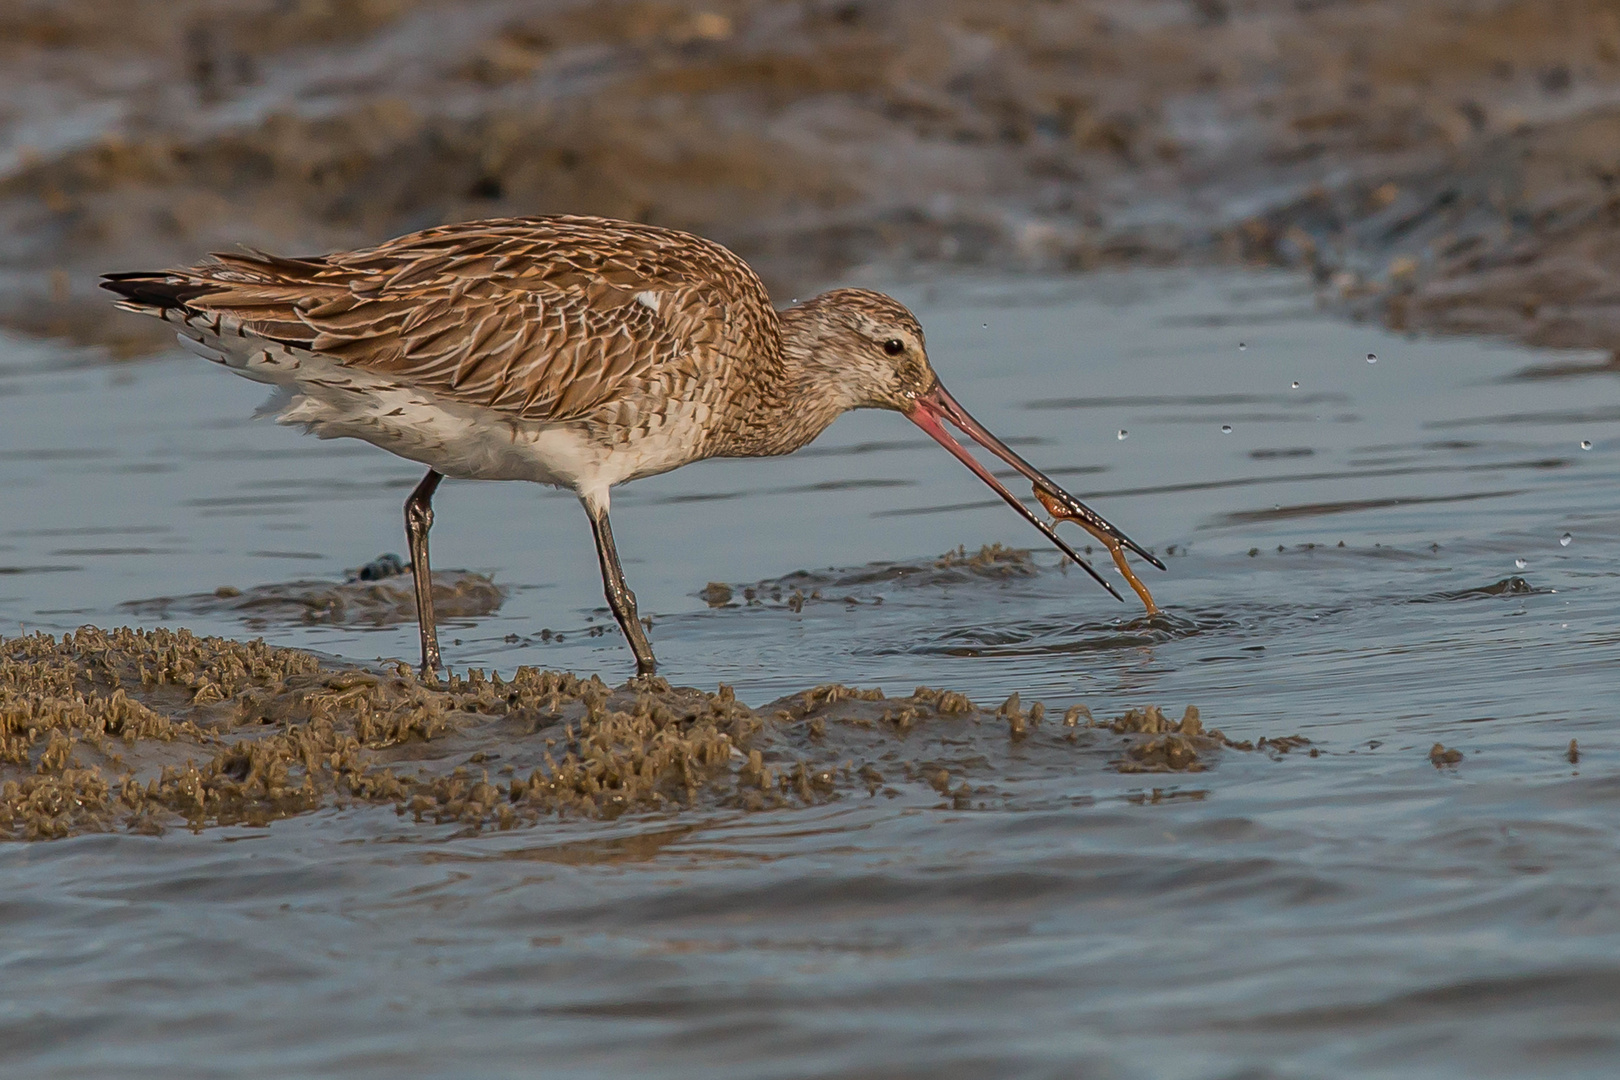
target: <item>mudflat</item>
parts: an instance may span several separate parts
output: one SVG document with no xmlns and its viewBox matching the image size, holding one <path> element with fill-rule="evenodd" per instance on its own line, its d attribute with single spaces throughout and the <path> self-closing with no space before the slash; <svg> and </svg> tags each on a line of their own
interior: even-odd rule
<svg viewBox="0 0 1620 1080">
<path fill-rule="evenodd" d="M 1232 260 L 1305 269 L 1333 303 L 1406 327 L 1509 335 L 1535 344 L 1612 350 L 1617 343 L 1615 159 L 1620 142 L 1620 14 L 1591 0 L 1370 0 L 1356 4 L 1260 0 L 1079 0 L 834 2 L 593 0 L 536 5 L 526 0 L 18 0 L 0 21 L 0 316 L 8 325 L 146 352 L 168 341 L 161 329 L 114 316 L 93 286 L 101 271 L 192 263 L 201 253 L 245 244 L 295 255 L 358 246 L 430 224 L 507 214 L 596 213 L 691 229 L 736 247 L 785 300 L 859 265 L 951 264 L 1028 271 Z"/>
</svg>

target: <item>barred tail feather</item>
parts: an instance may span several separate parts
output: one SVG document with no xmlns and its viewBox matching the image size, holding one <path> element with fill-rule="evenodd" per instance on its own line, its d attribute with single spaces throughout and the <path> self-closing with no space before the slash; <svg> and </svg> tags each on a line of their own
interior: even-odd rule
<svg viewBox="0 0 1620 1080">
<path fill-rule="evenodd" d="M 185 307 L 191 300 L 218 290 L 220 286 L 159 271 L 155 272 L 129 272 L 102 275 L 100 286 L 125 298 L 117 303 L 122 309 L 144 313 Z"/>
</svg>

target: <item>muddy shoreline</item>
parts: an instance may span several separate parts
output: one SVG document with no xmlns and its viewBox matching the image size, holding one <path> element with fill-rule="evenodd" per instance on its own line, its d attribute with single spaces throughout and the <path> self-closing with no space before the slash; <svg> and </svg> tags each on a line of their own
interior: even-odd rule
<svg viewBox="0 0 1620 1080">
<path fill-rule="evenodd" d="M 997 708 L 982 708 L 960 693 L 921 687 L 902 697 L 830 683 L 751 709 L 724 684 L 711 694 L 649 677 L 611 688 L 599 678 L 521 667 L 508 678 L 478 669 L 425 682 L 402 663 L 372 670 L 266 644 L 196 636 L 185 630 L 84 629 L 58 637 L 42 634 L 0 640 L 0 838 L 35 840 L 114 830 L 159 833 L 173 827 L 256 826 L 326 808 L 374 804 L 421 822 L 507 830 L 559 815 L 609 819 L 631 811 L 675 813 L 722 809 L 760 810 L 854 798 L 931 794 L 955 809 L 983 808 L 1000 800 L 994 781 L 1011 748 L 1129 773 L 1201 773 L 1225 750 L 1257 750 L 1204 726 L 1195 707 L 1175 722 L 1153 705 L 1101 722 L 1079 703 L 1056 715 L 1013 694 Z M 1309 739 L 1261 740 L 1258 749 L 1285 754 Z"/>
<path fill-rule="evenodd" d="M 210 0 L 25 0 L 0 17 L 0 316 L 9 327 L 145 352 L 164 345 L 159 330 L 113 314 L 92 289 L 99 271 L 183 260 L 239 242 L 292 253 L 355 245 L 445 220 L 520 213 L 590 212 L 648 220 L 714 235 L 754 261 L 783 300 L 864 265 L 970 264 L 1009 270 L 1235 260 L 1295 266 L 1314 275 L 1324 300 L 1405 329 L 1509 335 L 1537 345 L 1612 348 L 1620 338 L 1620 286 L 1609 250 L 1620 223 L 1615 149 L 1620 140 L 1620 16 L 1586 0 L 1326 3 L 1262 0 L 1023 3 L 732 0 L 569 2 L 381 0 L 215 3 Z"/>
</svg>

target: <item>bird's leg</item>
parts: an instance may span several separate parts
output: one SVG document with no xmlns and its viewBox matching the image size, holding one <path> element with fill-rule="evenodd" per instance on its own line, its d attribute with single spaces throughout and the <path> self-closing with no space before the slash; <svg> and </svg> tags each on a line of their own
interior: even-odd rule
<svg viewBox="0 0 1620 1080">
<path fill-rule="evenodd" d="M 428 544 L 428 533 L 434 520 L 430 499 L 444 476 L 435 470 L 429 470 L 405 503 L 404 514 L 416 596 L 422 656 L 421 673 L 424 678 L 435 677 L 440 664 L 440 653 L 436 634 Z"/>
<path fill-rule="evenodd" d="M 635 597 L 626 584 L 605 508 L 598 512 L 587 505 L 600 562 L 607 601 L 636 658 L 638 676 L 653 675 L 656 669 L 656 661 L 642 625 L 638 617 Z"/>
</svg>

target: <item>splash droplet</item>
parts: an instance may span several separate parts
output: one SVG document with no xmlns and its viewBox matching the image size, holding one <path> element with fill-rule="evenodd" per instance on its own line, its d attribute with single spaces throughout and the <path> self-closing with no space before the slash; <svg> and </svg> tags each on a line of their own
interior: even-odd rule
<svg viewBox="0 0 1620 1080">
<path fill-rule="evenodd" d="M 1517 558 L 1515 561 L 1515 568 L 1522 570 L 1527 568 L 1528 562 L 1522 558 Z"/>
<path fill-rule="evenodd" d="M 1233 430 L 1232 425 L 1226 424 L 1228 425 L 1222 425 L 1221 430 L 1223 434 L 1231 434 Z"/>
<path fill-rule="evenodd" d="M 1372 353 L 1368 353 L 1366 357 L 1368 363 L 1372 364 L 1377 362 L 1377 356 Z"/>
<path fill-rule="evenodd" d="M 1560 538 L 1559 542 L 1561 546 L 1569 546 L 1572 542 L 1573 538 L 1571 533 L 1565 532 Z"/>
<path fill-rule="evenodd" d="M 1589 440 L 1582 440 L 1579 447 L 1583 450 L 1591 450 L 1593 443 Z"/>
<path fill-rule="evenodd" d="M 1301 384 L 1298 380 L 1294 380 L 1291 384 L 1291 388 L 1296 390 L 1300 388 Z"/>
<path fill-rule="evenodd" d="M 1238 342 L 1238 351 L 1246 351 L 1248 345 L 1244 342 Z"/>
<path fill-rule="evenodd" d="M 986 322 L 982 324 L 982 328 L 988 329 L 988 323 Z"/>
<path fill-rule="evenodd" d="M 1119 441 L 1123 441 L 1128 438 L 1128 431 L 1125 429 L 1118 429 L 1117 438 Z"/>
</svg>

